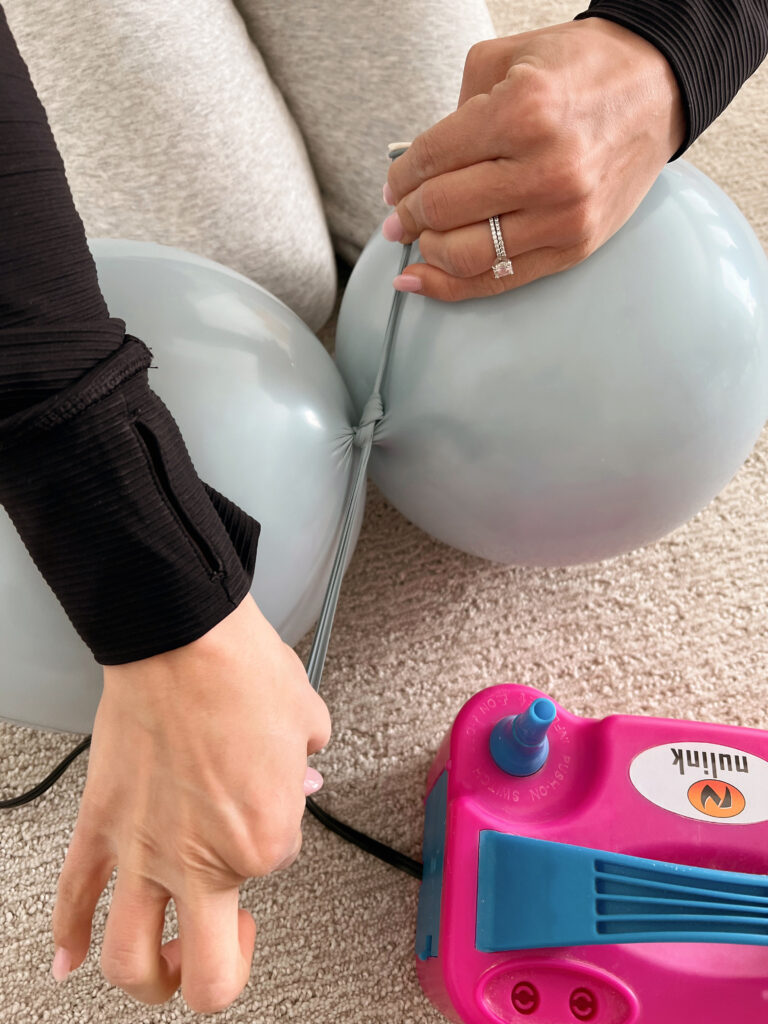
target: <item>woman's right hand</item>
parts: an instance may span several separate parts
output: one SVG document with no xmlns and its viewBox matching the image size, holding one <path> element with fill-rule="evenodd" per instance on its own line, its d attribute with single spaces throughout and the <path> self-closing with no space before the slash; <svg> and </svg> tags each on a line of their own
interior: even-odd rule
<svg viewBox="0 0 768 1024">
<path fill-rule="evenodd" d="M 686 120 L 681 92 L 671 65 L 659 50 L 639 34 L 609 20 L 595 17 L 475 44 L 467 57 L 458 109 L 421 134 L 389 167 L 386 198 L 397 207 L 382 226 L 387 239 L 405 243 L 419 239 L 421 261 L 407 266 L 394 287 L 441 300 L 454 301 L 493 295 L 567 269 L 587 258 L 627 221 L 685 138 Z M 488 219 L 498 214 L 506 251 L 515 273 L 497 278 L 491 270 L 497 258 Z"/>
<path fill-rule="evenodd" d="M 101 967 L 106 979 L 144 1003 L 166 1002 L 180 986 L 190 1009 L 206 1013 L 224 1009 L 240 994 L 249 977 L 256 926 L 251 913 L 237 907 L 241 882 L 289 865 L 299 853 L 306 792 L 317 788 L 318 775 L 307 769 L 307 756 L 328 743 L 331 722 L 325 703 L 311 687 L 298 656 L 281 640 L 249 595 L 232 613 L 198 641 L 138 662 L 104 668 L 104 689 L 94 725 L 87 779 L 76 824 L 59 881 L 53 920 L 56 977 L 80 965 L 88 953 L 94 908 L 116 865 L 118 872 L 101 951 Z M 162 945 L 165 910 L 170 897 L 175 900 L 180 936 Z"/>
</svg>

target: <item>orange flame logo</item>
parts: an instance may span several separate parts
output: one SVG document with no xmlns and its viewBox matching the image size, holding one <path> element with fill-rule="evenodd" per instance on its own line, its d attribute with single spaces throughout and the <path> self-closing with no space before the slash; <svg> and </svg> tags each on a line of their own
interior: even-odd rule
<svg viewBox="0 0 768 1024">
<path fill-rule="evenodd" d="M 688 790 L 688 799 L 692 806 L 697 810 L 713 818 L 729 818 L 734 817 L 743 811 L 746 805 L 745 797 L 740 790 L 730 783 L 726 783 L 720 780 L 704 779 L 692 784 Z"/>
</svg>

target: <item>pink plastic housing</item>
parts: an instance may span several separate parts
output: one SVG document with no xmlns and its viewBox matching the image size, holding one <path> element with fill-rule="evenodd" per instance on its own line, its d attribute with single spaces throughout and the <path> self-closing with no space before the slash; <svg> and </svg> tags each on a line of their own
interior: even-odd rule
<svg viewBox="0 0 768 1024">
<path fill-rule="evenodd" d="M 523 712 L 536 697 L 548 696 L 534 689 L 510 684 L 491 687 L 477 694 L 463 707 L 441 745 L 428 776 L 427 795 L 443 771 L 448 772 L 446 833 L 438 956 L 415 961 L 424 992 L 449 1019 L 466 1024 L 567 1024 L 579 1020 L 597 1024 L 685 1024 L 766 1024 L 768 1020 L 768 947 L 705 943 L 642 943 L 487 953 L 475 950 L 479 831 L 487 829 L 670 862 L 759 874 L 768 873 L 768 821 L 742 825 L 693 820 L 655 805 L 635 788 L 629 777 L 629 765 L 640 752 L 660 744 L 722 744 L 768 759 L 768 733 L 760 730 L 668 719 L 614 716 L 601 720 L 580 718 L 557 706 L 557 718 L 549 730 L 550 754 L 542 770 L 527 778 L 515 778 L 498 769 L 489 752 L 489 736 L 498 719 Z"/>
</svg>

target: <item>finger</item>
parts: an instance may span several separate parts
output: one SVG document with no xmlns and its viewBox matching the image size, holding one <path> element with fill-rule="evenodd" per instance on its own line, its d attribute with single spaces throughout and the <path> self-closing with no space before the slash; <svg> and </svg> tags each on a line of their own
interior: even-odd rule
<svg viewBox="0 0 768 1024">
<path fill-rule="evenodd" d="M 399 202 L 382 231 L 388 239 L 405 244 L 414 240 L 425 230 L 445 231 L 472 224 L 504 211 L 514 210 L 530 204 L 537 190 L 531 187 L 526 170 L 518 161 L 500 158 L 492 161 L 487 161 L 449 173 L 440 175 L 425 182 Z M 393 225 L 398 221 L 402 229 L 398 237 L 394 237 Z"/>
<path fill-rule="evenodd" d="M 497 103 L 489 95 L 480 95 L 472 98 L 462 106 L 413 140 L 407 151 L 390 164 L 387 180 L 395 199 L 399 200 L 430 178 L 501 156 L 512 155 L 512 143 L 506 146 L 503 134 L 498 131 L 492 111 Z"/>
<path fill-rule="evenodd" d="M 382 232 L 388 240 L 408 243 L 414 240 L 425 230 L 445 231 L 486 221 L 491 216 L 517 211 L 552 211 L 561 215 L 569 211 L 576 220 L 591 210 L 590 198 L 591 186 L 588 178 L 569 174 L 565 168 L 544 165 L 532 153 L 532 158 L 523 160 L 504 158 L 485 162 L 431 179 L 406 196 L 384 223 Z"/>
<path fill-rule="evenodd" d="M 564 249 L 543 248 L 519 255 L 514 261 L 514 275 L 496 279 L 490 270 L 474 277 L 466 278 L 455 277 L 435 267 L 422 263 L 411 264 L 395 281 L 394 287 L 444 301 L 453 301 L 490 296 L 518 288 L 539 278 L 565 270 L 579 262 L 588 255 L 580 245 Z M 418 279 L 418 288 L 412 283 Z"/>
<path fill-rule="evenodd" d="M 307 742 L 307 755 L 316 753 L 323 749 L 329 742 L 331 734 L 331 719 L 327 706 L 321 697 L 315 693 L 316 705 L 313 710 Z"/>
<path fill-rule="evenodd" d="M 424 261 L 452 276 L 465 278 L 474 277 L 490 270 L 497 258 L 489 222 L 485 221 L 446 232 L 424 231 L 419 237 L 419 252 Z M 570 207 L 549 211 L 517 211 L 500 216 L 499 221 L 507 255 L 512 258 L 539 248 L 562 248 L 577 242 L 580 236 L 579 227 L 571 215 Z"/>
<path fill-rule="evenodd" d="M 181 947 L 178 937 L 165 943 L 161 948 L 161 956 L 166 960 L 168 967 L 168 972 L 180 978 L 181 968 Z"/>
<path fill-rule="evenodd" d="M 101 969 L 107 981 L 144 1003 L 155 1004 L 167 1001 L 180 985 L 180 972 L 172 970 L 169 960 L 160 954 L 166 907 L 170 897 L 167 891 L 147 878 L 120 865 L 105 930 L 101 956 Z"/>
<path fill-rule="evenodd" d="M 90 945 L 93 915 L 100 896 L 109 880 L 116 862 L 114 854 L 103 839 L 99 837 L 79 820 L 75 827 L 58 881 L 56 899 L 52 917 L 52 927 L 54 943 L 57 948 L 63 948 L 69 953 L 71 969 L 77 968 L 85 959 Z"/>
<path fill-rule="evenodd" d="M 181 971 L 182 991 L 185 1001 L 191 1010 L 202 1013 L 213 1013 L 225 1008 L 236 999 L 248 981 L 253 953 L 256 928 L 255 921 L 249 912 L 238 908 L 238 887 L 233 887 L 223 891 L 186 892 L 183 896 L 174 895 L 178 917 L 182 967 Z"/>
<path fill-rule="evenodd" d="M 305 796 L 311 795 L 319 791 L 323 784 L 323 776 L 314 768 L 307 766 L 303 786 Z"/>
<path fill-rule="evenodd" d="M 522 49 L 525 36 L 507 37 L 479 42 L 470 49 L 466 58 L 458 106 L 460 106 L 473 96 L 482 93 L 490 93 L 493 87 L 505 78 L 516 58 L 517 52 Z"/>
<path fill-rule="evenodd" d="M 523 61 L 511 67 L 503 80 L 496 83 L 489 93 L 482 93 L 469 97 L 457 110 L 416 138 L 407 150 L 390 165 L 387 182 L 393 199 L 396 204 L 431 179 L 489 161 L 501 159 L 526 159 L 531 166 L 531 180 L 535 182 L 542 176 L 551 174 L 552 181 L 541 186 L 558 196 L 560 180 L 567 187 L 572 180 L 580 181 L 583 168 L 589 171 L 589 153 L 583 151 L 569 114 L 552 79 L 532 63 Z"/>
</svg>

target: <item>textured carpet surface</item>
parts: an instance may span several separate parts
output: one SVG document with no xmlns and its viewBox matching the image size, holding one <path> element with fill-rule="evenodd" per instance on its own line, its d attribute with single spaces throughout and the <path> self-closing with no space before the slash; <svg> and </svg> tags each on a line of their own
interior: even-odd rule
<svg viewBox="0 0 768 1024">
<path fill-rule="evenodd" d="M 482 687 L 501 681 L 525 682 L 547 691 L 573 712 L 598 716 L 619 712 L 689 717 L 768 728 L 768 527 L 768 438 L 765 433 L 739 474 L 695 520 L 652 547 L 594 566 L 547 571 L 498 567 L 438 544 L 410 525 L 371 488 L 363 531 L 343 591 L 322 690 L 335 720 L 333 742 L 315 761 L 327 779 L 321 801 L 334 813 L 416 857 L 421 853 L 421 799 L 426 771 L 440 739 L 465 699 Z M 343 843 L 308 819 L 302 856 L 286 873 L 244 885 L 241 900 L 261 925 L 250 983 L 240 999 L 219 1018 L 228 1022 L 433 1022 L 441 1019 L 422 995 L 411 963 L 418 883 Z M 59 989 L 50 978 L 50 916 L 58 873 L 74 822 L 88 764 L 84 756 L 42 800 L 3 815 L 0 837 L 0 1020 L 21 1024 L 109 1021 L 113 1024 L 179 1024 L 196 1019 L 178 994 L 165 1007 L 144 1007 L 107 985 L 99 973 L 98 954 L 111 888 L 101 899 L 95 921 L 94 942 L 87 962 Z M 748 83 L 730 109 L 693 149 L 689 157 L 730 193 L 768 245 L 768 198 L 764 176 L 768 137 L 768 68 Z M 0 793 L 13 794 L 33 784 L 72 747 L 78 738 L 0 724 Z M 494 2 L 493 13 L 500 34 L 566 20 L 580 8 L 564 0 Z M 176 924 L 169 914 L 168 937 Z"/>
</svg>

